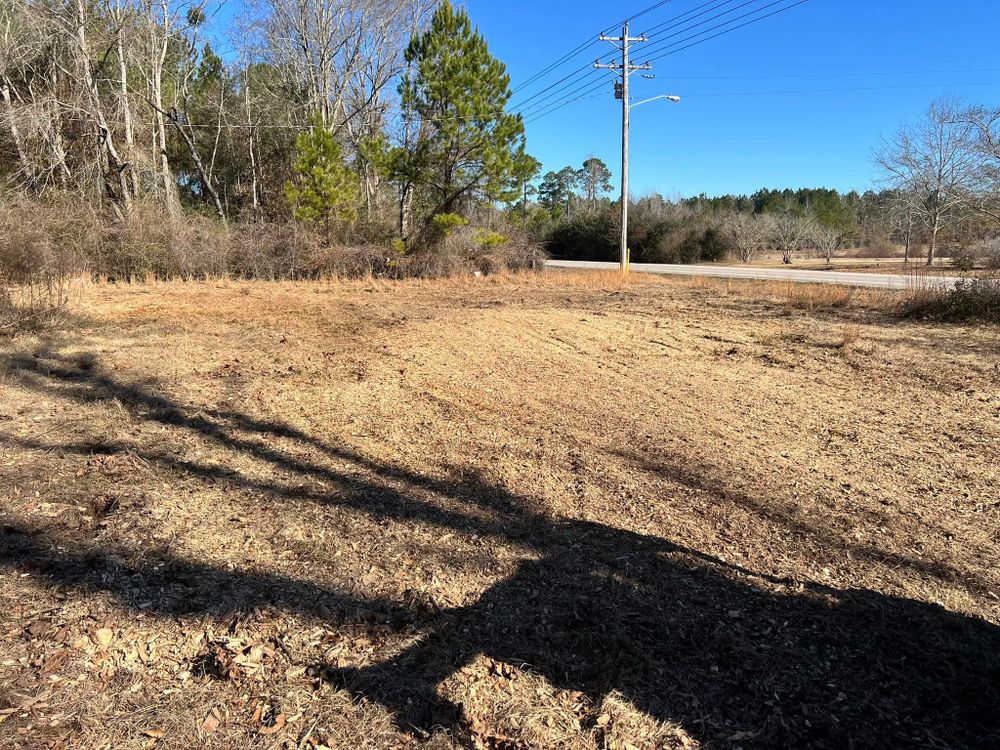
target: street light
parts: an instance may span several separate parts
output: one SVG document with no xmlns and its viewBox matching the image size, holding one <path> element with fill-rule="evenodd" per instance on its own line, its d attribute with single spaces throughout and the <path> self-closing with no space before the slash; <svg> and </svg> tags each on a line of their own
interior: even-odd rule
<svg viewBox="0 0 1000 750">
<path fill-rule="evenodd" d="M 647 99 L 641 100 L 630 105 L 629 108 L 631 109 L 640 105 L 661 99 L 665 99 L 677 104 L 681 101 L 681 97 L 676 95 L 659 95 Z"/>
<path fill-rule="evenodd" d="M 633 103 L 628 102 L 626 87 L 623 99 L 623 128 L 622 179 L 621 204 L 621 229 L 620 262 L 622 273 L 627 273 L 629 260 L 629 254 L 627 242 L 628 234 L 628 155 L 629 113 L 634 107 L 660 99 L 666 99 L 673 103 L 679 103 L 682 97 L 675 95 L 659 95 Z"/>
</svg>

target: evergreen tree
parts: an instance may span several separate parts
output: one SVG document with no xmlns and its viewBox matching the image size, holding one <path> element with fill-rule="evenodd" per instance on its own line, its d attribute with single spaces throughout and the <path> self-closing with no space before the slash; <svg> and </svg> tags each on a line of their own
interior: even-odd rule
<svg viewBox="0 0 1000 750">
<path fill-rule="evenodd" d="M 286 196 L 292 207 L 295 218 L 303 221 L 322 225 L 328 236 L 337 224 L 350 221 L 355 218 L 358 201 L 359 188 L 357 174 L 344 163 L 341 150 L 332 133 L 318 126 L 307 132 L 302 133 L 296 140 L 296 156 L 293 166 L 296 179 L 286 184 Z"/>
<path fill-rule="evenodd" d="M 583 166 L 577 173 L 577 180 L 583 192 L 584 196 L 592 208 L 596 207 L 598 199 L 601 195 L 608 192 L 612 189 L 611 181 L 611 172 L 605 163 L 595 156 L 591 156 L 584 161 Z"/>
<path fill-rule="evenodd" d="M 578 181 L 578 172 L 571 167 L 566 166 L 558 172 L 551 171 L 545 174 L 539 187 L 539 200 L 549 211 L 554 218 L 558 218 L 568 211 L 576 195 L 575 191 Z"/>
<path fill-rule="evenodd" d="M 410 131 L 418 130 L 413 142 L 393 151 L 388 161 L 390 175 L 400 183 L 425 188 L 431 215 L 453 212 L 472 199 L 515 201 L 533 167 L 525 152 L 524 126 L 521 117 L 504 112 L 511 95 L 505 66 L 490 54 L 486 41 L 473 26 L 467 12 L 445 0 L 438 7 L 426 32 L 413 36 L 404 56 L 410 69 L 399 88 Z"/>
</svg>

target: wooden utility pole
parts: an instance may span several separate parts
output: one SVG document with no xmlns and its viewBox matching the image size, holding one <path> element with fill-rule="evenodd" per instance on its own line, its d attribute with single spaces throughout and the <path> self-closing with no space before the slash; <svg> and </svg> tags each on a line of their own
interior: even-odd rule
<svg viewBox="0 0 1000 750">
<path fill-rule="evenodd" d="M 602 34 L 598 39 L 621 45 L 622 63 L 603 64 L 598 61 L 593 64 L 595 68 L 620 70 L 621 81 L 615 84 L 615 97 L 622 100 L 622 136 L 621 205 L 620 265 L 623 273 L 627 272 L 628 262 L 628 194 L 629 156 L 629 77 L 633 71 L 651 69 L 651 65 L 647 63 L 640 65 L 630 65 L 629 48 L 631 42 L 646 42 L 646 36 L 629 37 L 629 26 L 626 20 L 621 37 L 607 37 Z"/>
</svg>

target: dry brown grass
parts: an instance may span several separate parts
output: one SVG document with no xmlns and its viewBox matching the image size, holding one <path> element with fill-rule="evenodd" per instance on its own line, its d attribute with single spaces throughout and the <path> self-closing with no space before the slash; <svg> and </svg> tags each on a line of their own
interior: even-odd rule
<svg viewBox="0 0 1000 750">
<path fill-rule="evenodd" d="M 741 282 L 630 278 L 609 274 L 510 276 L 407 282 L 180 282 L 89 286 L 75 322 L 0 343 L 0 748 L 467 748 L 512 749 L 996 747 L 1000 734 L 1000 611 L 997 543 L 1000 538 L 1000 374 L 996 328 L 955 329 L 894 319 L 878 308 L 879 296 Z"/>
</svg>

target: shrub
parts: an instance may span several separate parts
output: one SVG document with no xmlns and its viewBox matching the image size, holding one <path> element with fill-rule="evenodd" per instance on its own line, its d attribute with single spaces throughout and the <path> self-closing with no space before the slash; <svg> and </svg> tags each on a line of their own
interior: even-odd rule
<svg viewBox="0 0 1000 750">
<path fill-rule="evenodd" d="M 311 228 L 293 222 L 280 224 L 247 224 L 234 227 L 232 233 L 233 239 L 228 265 L 230 275 L 241 278 L 270 280 L 283 279 L 298 279 L 321 274 L 324 244 L 319 234 Z"/>
<path fill-rule="evenodd" d="M 981 265 L 990 270 L 1000 270 L 1000 237 L 995 237 L 956 247 L 950 251 L 952 265 L 961 270 L 967 271 Z"/>
<path fill-rule="evenodd" d="M 522 233 L 512 231 L 506 234 L 464 226 L 456 229 L 435 246 L 422 248 L 407 255 L 399 263 L 399 275 L 432 278 L 476 272 L 490 274 L 507 271 L 540 270 L 546 257 L 541 247 Z"/>
<path fill-rule="evenodd" d="M 976 321 L 1000 323 L 1000 276 L 959 280 L 951 290 L 941 287 L 930 287 L 913 291 L 902 301 L 898 311 L 902 316 L 932 320 L 953 322 Z"/>
<path fill-rule="evenodd" d="M 657 247 L 657 251 L 654 257 L 650 258 L 650 262 L 692 264 L 724 260 L 735 249 L 733 241 L 715 226 L 699 224 L 692 227 L 673 231 L 663 237 Z"/>
<path fill-rule="evenodd" d="M 479 230 L 475 236 L 476 241 L 480 243 L 485 249 L 491 249 L 505 244 L 510 240 L 507 236 L 491 230 Z"/>
<path fill-rule="evenodd" d="M 619 225 L 608 213 L 587 213 L 575 216 L 555 226 L 546 237 L 545 244 L 546 251 L 554 258 L 596 261 L 609 261 L 617 257 Z"/>
<path fill-rule="evenodd" d="M 445 237 L 455 229 L 468 225 L 468 220 L 460 215 L 453 213 L 441 213 L 433 216 L 431 222 Z"/>
<path fill-rule="evenodd" d="M 635 203 L 629 219 L 629 245 L 631 261 L 638 263 L 695 263 L 722 260 L 734 249 L 734 243 L 722 230 L 715 219 L 682 206 L 642 199 Z M 591 212 L 570 218 L 553 227 L 547 238 L 546 248 L 553 257 L 580 260 L 605 261 L 618 260 L 620 221 L 608 212 Z"/>
<path fill-rule="evenodd" d="M 98 219 L 84 204 L 68 196 L 56 195 L 44 203 L 31 202 L 19 197 L 0 196 L 0 325 L 3 331 L 9 330 L 21 321 L 63 306 L 68 301 L 71 280 L 83 269 L 84 257 L 99 240 Z"/>
<path fill-rule="evenodd" d="M 157 203 L 136 203 L 125 218 L 101 215 L 74 197 L 54 195 L 44 200 L 0 196 L 0 306 L 8 319 L 18 310 L 61 305 L 65 300 L 65 285 L 73 274 L 85 271 L 105 280 L 128 282 L 156 278 L 197 279 L 226 276 L 262 280 L 379 276 L 394 278 L 540 268 L 545 253 L 521 230 L 496 231 L 470 227 L 462 216 L 446 213 L 430 224 L 433 231 L 443 232 L 437 244 L 414 244 L 421 250 L 408 252 L 403 241 L 386 235 L 384 224 L 361 225 L 345 243 L 330 244 L 322 226 L 315 223 L 223 223 L 212 217 L 189 213 L 174 218 Z"/>
<path fill-rule="evenodd" d="M 225 225 L 214 219 L 194 214 L 173 217 L 159 204 L 138 203 L 124 219 L 104 222 L 101 244 L 88 257 L 90 270 L 96 275 L 115 281 L 142 280 L 150 276 L 162 279 L 177 278 L 192 279 L 225 275 L 229 270 L 228 256 L 231 242 L 231 233 Z"/>
</svg>

